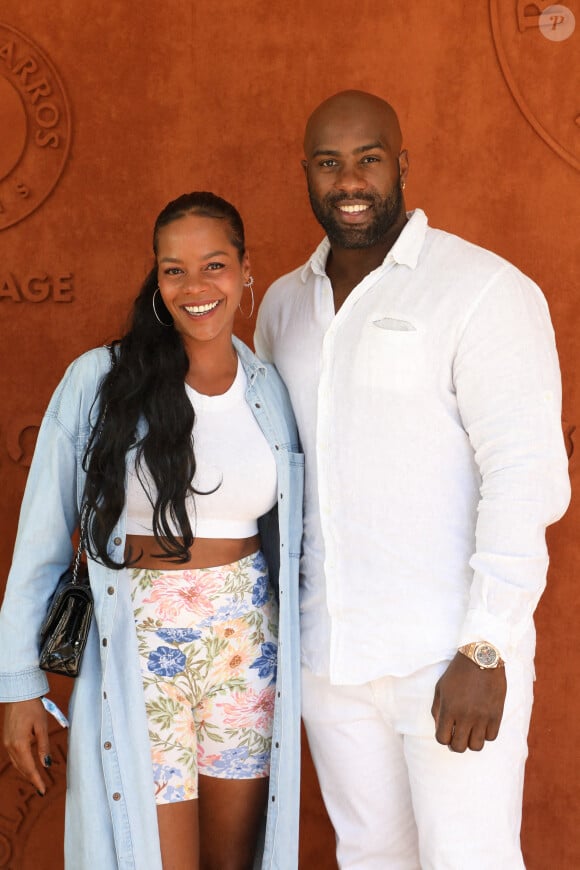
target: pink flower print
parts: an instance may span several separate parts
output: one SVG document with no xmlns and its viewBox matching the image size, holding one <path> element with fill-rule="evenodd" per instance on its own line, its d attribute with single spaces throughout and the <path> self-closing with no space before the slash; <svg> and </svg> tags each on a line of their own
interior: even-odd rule
<svg viewBox="0 0 580 870">
<path fill-rule="evenodd" d="M 233 642 L 240 637 L 248 634 L 248 623 L 242 618 L 237 618 L 214 624 L 213 629 L 215 636 L 225 639 L 229 642 Z"/>
<path fill-rule="evenodd" d="M 207 754 L 204 747 L 201 743 L 198 743 L 197 750 L 197 761 L 199 770 L 201 771 L 205 768 L 212 767 L 220 758 L 220 754 Z"/>
<path fill-rule="evenodd" d="M 197 739 L 197 733 L 195 723 L 190 709 L 182 711 L 181 715 L 175 718 L 173 722 L 173 732 L 176 742 L 187 747 L 195 746 Z"/>
<path fill-rule="evenodd" d="M 274 713 L 275 692 L 274 687 L 270 686 L 258 693 L 250 689 L 246 691 L 237 691 L 232 693 L 233 702 L 217 703 L 224 711 L 224 723 L 235 728 L 253 728 L 257 730 L 269 731 Z"/>
<path fill-rule="evenodd" d="M 235 638 L 228 644 L 221 656 L 221 664 L 226 669 L 227 677 L 237 676 L 246 671 L 253 660 L 255 653 L 254 645 L 246 634 Z"/>
<path fill-rule="evenodd" d="M 189 571 L 180 572 L 180 577 L 176 579 L 175 573 L 161 574 L 156 580 L 152 591 L 148 598 L 144 599 L 144 603 L 156 605 L 156 616 L 167 624 L 177 620 L 186 628 L 188 623 L 195 624 L 200 620 L 211 615 L 214 610 L 211 596 L 216 594 L 223 587 L 223 579 L 216 571 L 206 572 L 198 570 Z"/>
<path fill-rule="evenodd" d="M 163 687 L 163 694 L 175 701 L 179 704 L 188 709 L 190 708 L 190 703 L 187 695 L 177 686 L 168 682 Z"/>
</svg>

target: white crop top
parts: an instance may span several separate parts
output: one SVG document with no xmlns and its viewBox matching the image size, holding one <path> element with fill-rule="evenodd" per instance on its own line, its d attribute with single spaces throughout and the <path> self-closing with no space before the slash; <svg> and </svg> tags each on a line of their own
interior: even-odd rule
<svg viewBox="0 0 580 870">
<path fill-rule="evenodd" d="M 195 538 L 248 538 L 258 532 L 257 519 L 273 507 L 277 499 L 277 477 L 275 461 L 271 450 L 245 399 L 247 379 L 240 361 L 233 385 L 223 395 L 209 396 L 201 394 L 186 384 L 186 391 L 196 412 L 193 431 L 196 468 L 193 484 L 198 493 L 186 500 L 189 519 Z M 128 471 L 127 502 L 127 534 L 152 535 L 152 504 L 133 466 Z M 156 493 L 147 466 L 141 466 L 140 474 L 154 503 Z"/>
</svg>

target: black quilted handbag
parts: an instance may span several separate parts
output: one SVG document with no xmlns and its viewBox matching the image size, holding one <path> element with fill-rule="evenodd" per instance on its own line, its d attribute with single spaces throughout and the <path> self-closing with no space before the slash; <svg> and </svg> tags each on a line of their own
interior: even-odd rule
<svg viewBox="0 0 580 870">
<path fill-rule="evenodd" d="M 86 566 L 81 560 L 85 530 L 85 512 L 83 511 L 79 544 L 73 566 L 62 574 L 40 630 L 40 645 L 39 666 L 43 670 L 71 677 L 77 677 L 80 671 L 80 667 L 90 628 L 94 604 Z"/>
</svg>

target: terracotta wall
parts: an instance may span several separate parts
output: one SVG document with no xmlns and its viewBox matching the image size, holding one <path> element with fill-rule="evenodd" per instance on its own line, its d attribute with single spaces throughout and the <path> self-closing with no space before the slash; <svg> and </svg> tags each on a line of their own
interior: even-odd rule
<svg viewBox="0 0 580 870">
<path fill-rule="evenodd" d="M 272 0 L 178 0 L 99 3 L 94 0 L 3 0 L 0 10 L 0 317 L 1 327 L 0 404 L 1 577 L 8 568 L 27 467 L 39 417 L 66 364 L 79 353 L 118 334 L 137 286 L 150 265 L 150 224 L 165 201 L 189 189 L 209 188 L 235 201 L 245 218 L 259 294 L 273 278 L 303 261 L 321 236 L 308 207 L 299 161 L 303 120 L 322 98 L 345 87 L 360 87 L 388 97 L 399 110 L 411 161 L 407 203 L 426 209 L 431 222 L 505 255 L 540 283 L 550 303 L 563 365 L 566 432 L 572 453 L 580 407 L 578 368 L 578 228 L 580 224 L 580 1 L 566 0 L 579 26 L 571 33 L 570 20 L 540 29 L 537 16 L 550 4 L 499 0 L 424 0 L 420 3 L 306 0 L 283 3 Z M 566 516 L 550 533 L 552 560 L 549 586 L 539 608 L 538 678 L 526 785 L 523 843 L 529 870 L 580 867 L 578 781 L 580 777 L 578 652 L 578 496 Z M 44 802 L 14 774 L 0 756 L 0 866 L 21 869 L 59 868 L 65 763 L 54 768 L 54 784 Z M 333 868 L 333 841 L 307 757 L 303 790 L 301 867 Z M 250 340 L 253 324 L 240 318 L 239 335 Z M 58 682 L 54 695 L 64 703 L 68 686 Z M 570 472 L 576 485 L 579 465 L 573 453 Z M 64 754 L 63 736 L 54 734 L 59 756 Z"/>
</svg>

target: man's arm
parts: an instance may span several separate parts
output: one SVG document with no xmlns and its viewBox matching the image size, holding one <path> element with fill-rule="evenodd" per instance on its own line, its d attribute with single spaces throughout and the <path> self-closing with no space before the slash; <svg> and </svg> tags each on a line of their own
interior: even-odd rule
<svg viewBox="0 0 580 870">
<path fill-rule="evenodd" d="M 561 426 L 561 392 L 559 366 L 547 306 L 536 285 L 508 265 L 482 293 L 464 323 L 454 364 L 454 380 L 461 419 L 472 445 L 482 481 L 475 534 L 476 548 L 470 562 L 473 574 L 469 605 L 457 646 L 484 640 L 494 645 L 508 662 L 532 622 L 533 613 L 544 588 L 548 563 L 544 528 L 559 518 L 567 508 L 570 492 Z M 437 684 L 433 707 L 437 739 L 457 751 L 482 748 L 484 741 L 494 739 L 499 731 L 506 691 L 505 669 L 483 670 L 459 652 Z"/>
</svg>

